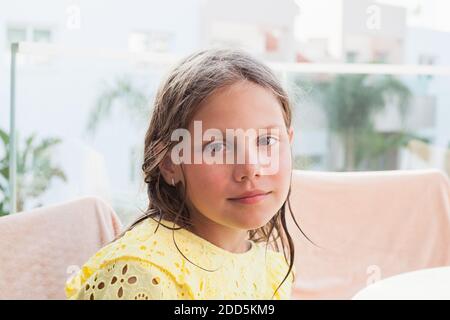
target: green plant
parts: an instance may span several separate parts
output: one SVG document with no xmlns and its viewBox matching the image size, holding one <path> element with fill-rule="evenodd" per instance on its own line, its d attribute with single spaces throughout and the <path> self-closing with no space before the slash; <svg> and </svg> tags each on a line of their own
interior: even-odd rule
<svg viewBox="0 0 450 320">
<path fill-rule="evenodd" d="M 89 113 L 86 128 L 86 134 L 91 137 L 95 135 L 100 123 L 110 117 L 114 110 L 120 110 L 124 117 L 128 117 L 132 122 L 132 127 L 138 131 L 137 136 L 143 136 L 142 130 L 145 129 L 150 117 L 150 98 L 135 84 L 131 80 L 128 76 L 121 76 L 111 83 L 105 82 L 102 83 L 102 89 Z M 130 155 L 135 159 L 141 159 L 143 155 L 143 144 L 139 144 L 131 146 Z M 130 180 L 133 181 L 137 175 L 133 166 L 130 171 Z"/>
<path fill-rule="evenodd" d="M 17 176 L 16 174 L 17 190 L 16 205 L 17 211 L 21 211 L 25 208 L 26 201 L 38 197 L 48 189 L 53 178 L 58 178 L 64 181 L 67 181 L 65 174 L 60 168 L 52 163 L 51 154 L 51 149 L 62 141 L 57 138 L 49 138 L 38 140 L 35 134 L 31 134 L 22 144 L 18 143 L 16 158 L 17 160 Z M 10 142 L 10 138 L 8 133 L 0 128 L 0 136 L 4 149 L 3 156 L 0 160 L 0 216 L 8 214 L 10 210 L 9 174 L 10 172 L 9 161 L 10 153 L 9 148 Z M 20 142 L 20 138 L 16 139 Z"/>
<path fill-rule="evenodd" d="M 100 122 L 111 115 L 114 108 L 119 107 L 124 108 L 127 115 L 135 121 L 139 123 L 145 124 L 150 114 L 149 109 L 149 99 L 141 90 L 134 85 L 128 77 L 122 76 L 115 80 L 112 84 L 104 83 L 102 90 L 89 114 L 86 130 L 90 135 L 94 134 Z"/>
<path fill-rule="evenodd" d="M 391 148 L 395 148 L 404 143 L 404 139 L 409 133 L 394 135 L 388 139 L 384 139 L 382 134 L 374 130 L 373 116 L 384 109 L 387 102 L 391 101 L 398 107 L 403 121 L 407 113 L 411 92 L 402 82 L 391 76 L 370 76 L 366 74 L 358 75 L 339 75 L 330 82 L 323 82 L 319 84 L 316 96 L 326 114 L 330 132 L 336 134 L 340 139 L 344 148 L 344 168 L 338 169 L 347 171 L 358 169 L 362 163 L 379 156 Z"/>
</svg>

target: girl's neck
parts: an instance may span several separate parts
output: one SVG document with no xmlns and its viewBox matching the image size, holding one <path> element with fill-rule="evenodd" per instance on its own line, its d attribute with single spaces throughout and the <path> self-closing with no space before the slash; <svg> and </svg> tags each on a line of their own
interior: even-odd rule
<svg viewBox="0 0 450 320">
<path fill-rule="evenodd" d="M 219 224 L 207 218 L 201 214 L 191 215 L 192 226 L 188 230 L 198 236 L 223 249 L 232 253 L 244 253 L 251 249 L 251 244 L 248 238 L 248 231 L 244 230 L 239 230 Z"/>
</svg>

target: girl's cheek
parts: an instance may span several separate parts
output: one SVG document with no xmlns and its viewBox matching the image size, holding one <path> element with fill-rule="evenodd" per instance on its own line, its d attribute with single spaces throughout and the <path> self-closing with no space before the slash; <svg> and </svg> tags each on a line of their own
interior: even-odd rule
<svg viewBox="0 0 450 320">
<path fill-rule="evenodd" d="M 196 190 L 202 194 L 213 194 L 222 189 L 221 184 L 226 182 L 229 178 L 228 173 L 225 167 L 221 165 L 207 164 L 196 164 L 192 165 L 186 166 L 186 171 L 190 186 L 193 191 Z"/>
</svg>

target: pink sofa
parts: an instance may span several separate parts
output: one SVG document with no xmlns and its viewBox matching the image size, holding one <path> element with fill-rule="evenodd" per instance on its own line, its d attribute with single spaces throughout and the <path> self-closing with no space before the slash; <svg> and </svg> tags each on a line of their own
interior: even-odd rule
<svg viewBox="0 0 450 320">
<path fill-rule="evenodd" d="M 306 234 L 317 246 L 308 242 L 294 226 L 292 219 L 288 220 L 292 236 L 295 240 L 297 278 L 293 299 L 349 299 L 367 285 L 390 276 L 414 270 L 450 265 L 450 190 L 448 176 L 436 170 L 414 171 L 355 172 L 351 173 L 325 173 L 296 171 L 294 175 L 292 202 L 293 211 L 300 226 Z"/>
<path fill-rule="evenodd" d="M 37 209 L 27 212 L 23 212 L 0 218 L 0 299 L 65 299 L 64 285 L 67 279 L 77 271 L 98 249 L 114 239 L 121 229 L 121 223 L 111 207 L 97 197 L 85 197 L 73 201 Z"/>
</svg>

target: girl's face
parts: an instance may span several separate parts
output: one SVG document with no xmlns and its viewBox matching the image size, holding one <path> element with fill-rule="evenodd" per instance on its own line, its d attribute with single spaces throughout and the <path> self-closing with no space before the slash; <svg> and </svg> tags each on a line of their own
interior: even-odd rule
<svg viewBox="0 0 450 320">
<path fill-rule="evenodd" d="M 187 188 L 187 203 L 193 219 L 197 218 L 232 229 L 251 230 L 264 226 L 282 206 L 287 197 L 292 169 L 291 154 L 291 147 L 293 136 L 293 130 L 285 125 L 281 104 L 270 90 L 248 81 L 243 81 L 218 90 L 204 101 L 195 115 L 188 129 L 192 138 L 192 157 L 200 152 L 204 157 L 202 163 L 182 164 L 185 176 L 185 181 L 178 167 L 177 181 L 183 181 Z M 202 142 L 200 148 L 194 146 L 194 121 L 200 121 L 203 133 L 209 129 L 217 129 L 223 132 L 223 140 L 211 138 Z M 226 129 L 242 130 L 241 132 L 255 132 L 254 136 L 249 135 L 244 144 L 234 139 L 234 146 L 230 146 L 231 141 L 227 141 Z M 250 162 L 250 158 L 261 154 L 269 156 L 270 161 L 278 161 L 277 168 L 266 163 L 262 164 L 260 160 Z M 208 155 L 223 156 L 223 164 L 204 163 Z M 235 155 L 230 163 L 224 158 L 230 153 L 245 155 L 245 162 L 238 161 Z M 264 195 L 254 197 L 244 197 L 248 191 Z M 266 132 L 259 132 L 258 129 L 266 129 Z"/>
</svg>

